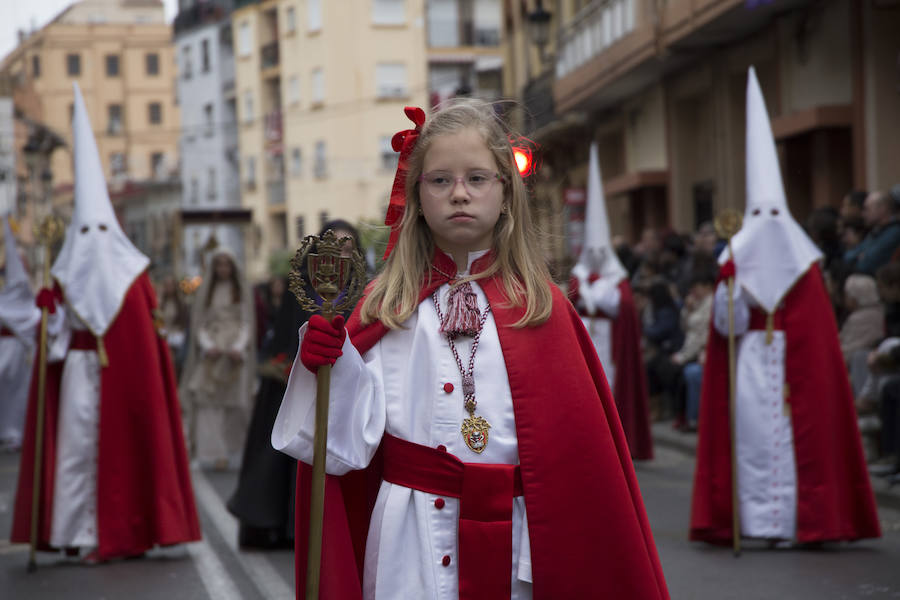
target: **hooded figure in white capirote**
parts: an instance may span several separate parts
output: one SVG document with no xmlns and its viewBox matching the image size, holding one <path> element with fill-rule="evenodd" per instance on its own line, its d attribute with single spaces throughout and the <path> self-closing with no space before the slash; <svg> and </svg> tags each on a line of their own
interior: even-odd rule
<svg viewBox="0 0 900 600">
<path fill-rule="evenodd" d="M 36 331 L 40 321 L 40 311 L 35 304 L 35 297 L 27 274 L 20 258 L 14 236 L 7 218 L 2 218 L 5 249 L 5 283 L 0 292 L 0 389 L 3 393 L 0 397 L 0 447 L 16 449 L 21 445 L 22 435 L 33 361 L 35 350 Z"/>
<path fill-rule="evenodd" d="M 75 189 L 73 218 L 66 231 L 65 240 L 51 270 L 56 292 L 42 291 L 40 298 L 61 297 L 61 306 L 47 305 L 54 315 L 49 352 L 39 525 L 39 546 L 43 549 L 80 548 L 85 559 L 93 563 L 115 557 L 139 555 L 156 545 L 167 545 L 199 539 L 200 533 L 190 480 L 172 364 L 166 341 L 159 336 L 155 326 L 156 296 L 146 272 L 149 261 L 124 235 L 111 204 L 85 104 L 78 87 L 74 83 L 73 142 Z M 30 394 L 11 541 L 29 541 L 37 395 Z"/>
<path fill-rule="evenodd" d="M 880 529 L 859 438 L 856 415 L 833 312 L 818 263 L 822 255 L 789 213 L 770 124 L 759 83 L 751 66 L 747 84 L 746 209 L 742 227 L 732 240 L 733 255 L 723 251 L 721 277 L 735 276 L 734 333 L 737 337 L 735 433 L 738 497 L 741 534 L 746 537 L 799 543 L 879 537 Z M 727 285 L 723 280 L 716 289 L 704 373 L 690 538 L 716 543 L 730 543 L 732 536 L 728 361 L 727 341 L 729 329 Z"/>
<path fill-rule="evenodd" d="M 600 172 L 597 142 L 590 146 L 588 173 L 584 244 L 578 261 L 572 270 L 569 286 L 569 296 L 579 313 L 596 349 L 614 397 L 632 457 L 636 459 L 651 459 L 653 454 L 649 420 L 649 405 L 641 346 L 641 327 L 626 270 L 621 263 L 611 243 L 610 230 Z"/>
</svg>

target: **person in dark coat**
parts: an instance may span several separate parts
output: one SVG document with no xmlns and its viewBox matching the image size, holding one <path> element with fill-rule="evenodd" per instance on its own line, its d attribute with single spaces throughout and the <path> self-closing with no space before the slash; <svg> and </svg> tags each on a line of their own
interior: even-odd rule
<svg viewBox="0 0 900 600">
<path fill-rule="evenodd" d="M 294 503 L 297 461 L 289 456 L 273 449 L 270 440 L 275 419 L 284 394 L 288 375 L 298 348 L 298 329 L 313 314 L 301 308 L 283 278 L 274 278 L 267 289 L 269 314 L 259 353 L 259 369 L 260 383 L 245 445 L 237 488 L 227 504 L 228 509 L 240 522 L 238 543 L 243 548 L 292 548 L 294 535 Z M 354 227 L 342 219 L 325 223 L 319 235 L 332 228 L 339 237 L 353 237 L 355 246 L 359 249 L 359 237 Z M 342 313 L 347 318 L 353 310 L 352 306 Z M 308 297 L 315 298 L 314 291 L 307 289 Z"/>
</svg>

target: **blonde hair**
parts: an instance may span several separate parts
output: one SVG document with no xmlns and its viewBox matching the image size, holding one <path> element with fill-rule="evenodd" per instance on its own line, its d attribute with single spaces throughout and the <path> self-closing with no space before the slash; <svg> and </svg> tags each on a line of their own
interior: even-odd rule
<svg viewBox="0 0 900 600">
<path fill-rule="evenodd" d="M 380 276 L 374 281 L 361 309 L 361 319 L 364 324 L 379 320 L 390 329 L 399 328 L 417 309 L 423 278 L 431 278 L 431 261 L 434 250 L 434 242 L 430 230 L 423 217 L 419 215 L 419 181 L 425 157 L 435 138 L 469 129 L 478 131 L 493 156 L 503 182 L 504 203 L 507 208 L 495 224 L 492 247 L 496 260 L 482 272 L 462 279 L 456 284 L 488 278 L 499 273 L 507 301 L 513 306 L 525 306 L 523 317 L 513 325 L 519 327 L 541 324 L 549 318 L 553 306 L 549 272 L 539 249 L 537 230 L 530 212 L 526 189 L 517 169 L 507 131 L 487 102 L 468 99 L 459 99 L 446 104 L 425 123 L 409 159 L 406 181 L 406 206 L 397 243 L 388 259 Z"/>
</svg>

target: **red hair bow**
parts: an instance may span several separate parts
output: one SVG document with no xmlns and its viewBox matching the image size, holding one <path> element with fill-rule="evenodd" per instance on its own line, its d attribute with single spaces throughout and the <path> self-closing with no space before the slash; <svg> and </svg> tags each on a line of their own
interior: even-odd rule
<svg viewBox="0 0 900 600">
<path fill-rule="evenodd" d="M 390 196 L 390 200 L 385 219 L 385 225 L 390 226 L 391 230 L 384 257 L 386 261 L 395 245 L 399 236 L 400 225 L 406 206 L 405 187 L 408 168 L 407 161 L 413 149 L 426 118 L 425 112 L 421 108 L 415 107 L 405 107 L 404 111 L 408 118 L 416 125 L 415 129 L 402 130 L 393 136 L 391 143 L 393 150 L 400 153 L 397 169 Z"/>
</svg>

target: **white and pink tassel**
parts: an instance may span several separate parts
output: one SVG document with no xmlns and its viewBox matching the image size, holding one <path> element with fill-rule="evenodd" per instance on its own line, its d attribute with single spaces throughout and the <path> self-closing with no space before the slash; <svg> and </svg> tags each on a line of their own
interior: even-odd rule
<svg viewBox="0 0 900 600">
<path fill-rule="evenodd" d="M 450 289 L 448 299 L 448 308 L 441 326 L 440 332 L 452 338 L 462 335 L 475 336 L 478 332 L 481 321 L 481 313 L 477 304 L 477 297 L 469 281 Z"/>
</svg>

